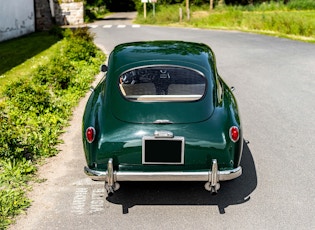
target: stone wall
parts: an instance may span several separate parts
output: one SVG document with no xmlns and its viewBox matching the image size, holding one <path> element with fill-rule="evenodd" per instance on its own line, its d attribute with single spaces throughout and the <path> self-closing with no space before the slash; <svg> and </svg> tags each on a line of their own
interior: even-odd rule
<svg viewBox="0 0 315 230">
<path fill-rule="evenodd" d="M 76 2 L 73 0 L 64 0 L 59 4 L 55 4 L 55 16 L 56 24 L 59 25 L 78 25 L 83 23 L 84 21 L 84 7 L 83 2 Z"/>
<path fill-rule="evenodd" d="M 55 22 L 57 25 L 76 25 L 84 23 L 84 8 L 83 1 L 79 2 L 76 0 L 35 0 L 36 18 L 36 30 L 42 31 L 43 30 L 50 30 Z"/>
<path fill-rule="evenodd" d="M 41 31 L 48 30 L 52 28 L 53 24 L 53 20 L 52 13 L 50 7 L 50 0 L 35 0 L 35 7 L 36 25 L 36 30 Z"/>
</svg>

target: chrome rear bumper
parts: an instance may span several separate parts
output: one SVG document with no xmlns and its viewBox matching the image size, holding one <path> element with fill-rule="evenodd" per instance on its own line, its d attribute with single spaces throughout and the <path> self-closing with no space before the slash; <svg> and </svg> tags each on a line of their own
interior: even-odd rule
<svg viewBox="0 0 315 230">
<path fill-rule="evenodd" d="M 120 172 L 114 171 L 114 181 L 209 181 L 209 178 L 211 178 L 212 172 L 211 171 L 193 172 Z M 217 173 L 219 181 L 225 181 L 234 179 L 238 177 L 242 174 L 242 170 L 241 166 L 240 166 L 232 170 L 218 171 Z M 106 181 L 108 178 L 107 172 L 102 171 L 98 171 L 87 168 L 89 167 L 84 167 L 84 171 L 86 175 L 88 175 L 91 179 L 101 181 Z"/>
<path fill-rule="evenodd" d="M 212 159 L 212 167 L 208 171 L 192 172 L 140 172 L 126 171 L 122 172 L 113 170 L 113 160 L 109 158 L 107 171 L 101 171 L 93 170 L 87 167 L 83 167 L 85 172 L 91 179 L 96 180 L 105 181 L 105 187 L 108 193 L 112 193 L 119 188 L 118 182 L 123 181 L 206 181 L 205 189 L 214 193 L 216 193 L 220 186 L 219 181 L 225 181 L 234 179 L 238 177 L 242 174 L 242 170 L 241 166 L 231 170 L 224 170 L 222 171 L 218 170 L 218 164 L 216 159 Z"/>
</svg>

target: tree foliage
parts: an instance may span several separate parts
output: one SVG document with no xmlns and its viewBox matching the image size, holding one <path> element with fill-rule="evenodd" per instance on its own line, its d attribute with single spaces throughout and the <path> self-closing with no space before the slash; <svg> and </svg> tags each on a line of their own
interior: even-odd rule
<svg viewBox="0 0 315 230">
<path fill-rule="evenodd" d="M 141 2 L 140 0 L 136 1 L 137 0 L 119 0 L 121 1 L 113 0 L 104 0 L 104 2 L 106 6 L 107 9 L 112 12 L 123 12 L 134 11 L 137 2 Z"/>
</svg>

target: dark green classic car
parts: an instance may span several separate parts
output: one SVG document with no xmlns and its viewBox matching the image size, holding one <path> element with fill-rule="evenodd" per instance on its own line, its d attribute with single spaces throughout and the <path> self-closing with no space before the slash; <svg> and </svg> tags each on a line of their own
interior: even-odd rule
<svg viewBox="0 0 315 230">
<path fill-rule="evenodd" d="M 84 169 L 86 174 L 95 180 L 104 180 L 106 191 L 110 194 L 119 189 L 119 181 L 205 181 L 205 188 L 215 194 L 220 187 L 219 182 L 236 178 L 242 174 L 242 169 L 240 165 L 243 143 L 241 124 L 236 101 L 230 89 L 221 78 L 217 72 L 214 53 L 207 45 L 197 43 L 177 41 L 151 41 L 149 42 L 137 42 L 122 44 L 115 47 L 108 59 L 108 67 L 102 65 L 102 69 L 107 71 L 103 79 L 93 91 L 87 103 L 83 119 L 82 131 L 84 148 L 87 165 Z"/>
</svg>

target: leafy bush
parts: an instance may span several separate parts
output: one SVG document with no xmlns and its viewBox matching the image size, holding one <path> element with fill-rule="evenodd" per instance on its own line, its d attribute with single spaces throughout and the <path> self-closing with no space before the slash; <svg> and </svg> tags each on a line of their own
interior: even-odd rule
<svg viewBox="0 0 315 230">
<path fill-rule="evenodd" d="M 87 22 L 92 22 L 97 19 L 100 18 L 104 17 L 104 16 L 108 11 L 106 6 L 105 5 L 104 0 L 85 0 L 85 8 L 84 21 Z"/>
<path fill-rule="evenodd" d="M 0 219 L 0 229 L 4 229 L 13 221 L 7 217 L 10 216 L 14 216 L 22 212 L 20 211 L 26 208 L 30 205 L 30 200 L 26 198 L 20 199 L 25 196 L 25 192 L 23 190 L 16 188 L 13 189 L 9 189 L 3 190 L 5 189 L 0 189 L 0 214 L 1 212 Z"/>
<path fill-rule="evenodd" d="M 8 85 L 5 90 L 4 94 L 9 100 L 15 108 L 21 111 L 33 112 L 39 115 L 45 113 L 50 106 L 50 95 L 48 90 L 44 87 L 39 86 L 35 86 L 34 82 L 26 81 L 18 80 L 18 81 Z"/>
<path fill-rule="evenodd" d="M 97 49 L 94 43 L 93 44 L 94 35 L 90 33 L 87 27 L 82 27 L 84 28 L 79 28 L 72 33 L 68 40 L 68 42 L 67 46 L 65 50 L 65 54 L 70 60 L 75 61 L 85 61 L 89 62 L 92 57 L 93 59 L 96 55 Z"/>
<path fill-rule="evenodd" d="M 22 212 L 26 208 L 30 205 L 30 200 L 24 195 L 28 189 L 28 187 L 25 183 L 26 180 L 29 180 L 29 176 L 36 171 L 36 167 L 32 163 L 31 161 L 25 159 L 21 160 L 11 159 L 0 159 L 0 221 L 0 229 L 5 229 L 12 221 L 10 217 L 12 217 Z"/>
<path fill-rule="evenodd" d="M 53 87 L 56 89 L 66 89 L 68 88 L 71 81 L 71 75 L 72 77 L 75 73 L 75 68 L 67 56 L 60 56 L 56 57 L 51 60 L 51 64 L 48 66 L 40 66 L 37 72 L 34 77 L 34 80 L 41 84 L 42 85 L 50 85 L 48 86 Z"/>
<path fill-rule="evenodd" d="M 88 27 L 80 27 L 82 28 L 78 28 L 71 33 L 70 32 L 70 36 L 67 36 L 73 39 L 81 39 L 87 42 L 93 42 L 93 40 L 95 36 L 94 34 L 89 31 Z M 92 43 L 94 47 L 95 47 L 94 43 Z"/>
<path fill-rule="evenodd" d="M 80 38 L 73 38 L 67 43 L 69 43 L 66 50 L 65 49 L 65 54 L 70 60 L 77 61 L 81 61 L 81 60 L 89 62 L 92 56 L 92 58 L 94 58 L 96 54 L 95 45 L 91 43 Z"/>
<path fill-rule="evenodd" d="M 20 159 L 24 157 L 24 152 L 25 150 L 17 128 L 6 112 L 4 110 L 3 106 L 1 106 L 0 111 L 0 128 L 1 132 L 0 133 L 0 158 L 13 160 L 14 159 Z"/>
</svg>

